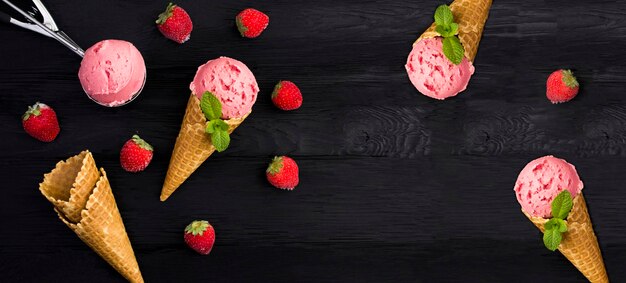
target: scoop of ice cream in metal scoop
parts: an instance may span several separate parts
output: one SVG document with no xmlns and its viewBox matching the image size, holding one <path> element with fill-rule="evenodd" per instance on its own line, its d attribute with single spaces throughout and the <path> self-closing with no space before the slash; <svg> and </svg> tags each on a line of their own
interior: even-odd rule
<svg viewBox="0 0 626 283">
<path fill-rule="evenodd" d="M 142 55 L 132 43 L 121 40 L 104 40 L 97 43 L 85 51 L 69 37 L 58 28 L 52 17 L 40 0 L 24 1 L 17 1 L 1 0 L 23 17 L 24 21 L 19 20 L 4 13 L 0 12 L 0 21 L 16 25 L 39 33 L 55 39 L 83 58 L 81 64 L 78 75 L 83 89 L 90 99 L 101 105 L 109 107 L 115 107 L 127 104 L 136 98 L 141 92 L 146 80 L 146 68 Z"/>
</svg>

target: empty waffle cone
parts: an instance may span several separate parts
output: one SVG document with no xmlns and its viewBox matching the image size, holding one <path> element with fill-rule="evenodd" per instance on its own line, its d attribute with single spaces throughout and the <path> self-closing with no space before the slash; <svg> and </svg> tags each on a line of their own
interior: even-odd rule
<svg viewBox="0 0 626 283">
<path fill-rule="evenodd" d="M 54 206 L 59 218 L 71 229 L 89 246 L 130 282 L 143 282 L 139 268 L 113 195 L 106 174 L 104 170 L 96 171 L 97 177 L 90 188 L 86 182 L 80 182 L 91 178 L 84 176 L 93 176 L 95 165 L 91 153 L 85 151 L 80 154 L 63 162 L 59 162 L 54 170 L 50 173 L 45 175 L 44 180 L 40 185 L 40 191 Z M 78 203 L 82 203 L 78 221 L 73 221 L 65 211 L 70 211 L 74 216 L 74 209 L 78 209 Z M 73 201 L 74 200 L 82 200 L 87 195 L 85 202 Z M 72 210 L 67 210 L 71 203 Z"/>
<path fill-rule="evenodd" d="M 591 222 L 583 195 L 581 193 L 573 199 L 573 206 L 566 220 L 568 231 L 564 233 L 562 241 L 558 248 L 561 253 L 591 282 L 597 283 L 609 282 L 600 249 Z M 534 217 L 524 212 L 524 213 L 543 234 L 545 223 L 550 219 L 546 219 L 539 217 Z"/>
<path fill-rule="evenodd" d="M 473 62 L 477 52 L 479 43 L 481 38 L 485 23 L 493 0 L 455 0 L 450 6 L 456 23 L 459 24 L 458 36 L 465 50 L 465 57 L 469 60 Z M 416 41 L 415 43 L 423 39 L 437 37 L 441 35 L 435 31 L 436 27 L 434 22 Z"/>
<path fill-rule="evenodd" d="M 84 151 L 77 155 L 65 161 L 61 161 L 57 163 L 55 169 L 51 172 L 44 175 L 44 182 L 40 184 L 40 189 L 44 195 L 56 208 L 62 212 L 68 220 L 75 223 L 80 221 L 81 217 L 81 212 L 84 208 L 88 198 L 96 183 L 100 177 L 100 173 L 95 164 L 92 154 L 88 151 Z"/>
<path fill-rule="evenodd" d="M 215 150 L 209 135 L 205 133 L 205 129 L 207 121 L 200 107 L 200 101 L 195 95 L 191 94 L 187 106 L 185 114 L 170 161 L 164 184 L 161 193 L 160 200 L 164 201 L 194 172 Z M 229 125 L 229 134 L 233 132 L 248 116 L 250 112 L 242 117 L 229 119 L 224 121 Z"/>
</svg>

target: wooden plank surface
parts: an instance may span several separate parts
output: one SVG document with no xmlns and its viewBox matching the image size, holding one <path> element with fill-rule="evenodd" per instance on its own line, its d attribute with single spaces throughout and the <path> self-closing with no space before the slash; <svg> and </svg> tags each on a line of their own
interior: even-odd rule
<svg viewBox="0 0 626 283">
<path fill-rule="evenodd" d="M 124 282 L 119 276 L 57 219 L 50 204 L 38 193 L 38 184 L 55 163 L 88 148 L 93 152 L 99 166 L 105 167 L 146 282 L 190 282 L 197 279 L 218 282 L 584 282 L 584 278 L 563 256 L 543 248 L 538 230 L 521 214 L 512 190 L 517 174 L 529 160 L 552 153 L 575 164 L 585 184 L 585 194 L 612 283 L 626 281 L 626 209 L 626 174 L 626 99 L 622 93 L 626 85 L 626 39 L 626 1 L 495 0 L 475 62 L 476 70 L 467 91 L 443 103 L 420 95 L 409 82 L 403 67 L 413 41 L 431 22 L 432 13 L 440 1 L 305 0 L 281 1 L 177 1 L 190 13 L 195 25 L 190 41 L 180 46 L 163 38 L 152 23 L 166 4 L 153 1 L 71 1 L 45 1 L 60 27 L 85 49 L 101 39 L 116 38 L 134 42 L 145 58 L 148 75 L 145 90 L 133 103 L 116 109 L 97 106 L 83 94 L 76 75 L 81 59 L 52 40 L 7 24 L 0 27 L 0 120 L 3 126 L 0 141 L 0 178 L 4 192 L 0 202 L 0 282 Z M 245 61 L 257 77 L 261 90 L 252 115 L 235 131 L 229 151 L 213 155 L 165 204 L 158 197 L 197 66 L 220 55 Z M 34 101 L 46 102 L 57 110 L 62 130 L 56 141 L 45 145 L 24 134 L 19 118 Z M 265 164 L 276 154 L 289 154 L 300 164 L 301 183 L 293 193 L 274 190 L 264 179 Z M 155 158 L 146 171 L 138 174 L 125 173 L 119 166 L 119 148 L 135 132 L 155 146 Z M 582 85 L 578 98 L 566 104 L 552 105 L 545 99 L 545 80 L 550 72 L 561 67 L 573 69 Z M 217 229 L 217 243 L 210 256 L 203 257 L 184 247 L 181 230 L 194 218 L 208 219 Z M 234 15 L 250 5 L 270 14 L 270 26 L 257 40 L 241 39 L 234 26 Z M 275 83 L 282 79 L 296 81 L 304 94 L 304 107 L 291 113 L 274 108 L 269 97 Z"/>
</svg>

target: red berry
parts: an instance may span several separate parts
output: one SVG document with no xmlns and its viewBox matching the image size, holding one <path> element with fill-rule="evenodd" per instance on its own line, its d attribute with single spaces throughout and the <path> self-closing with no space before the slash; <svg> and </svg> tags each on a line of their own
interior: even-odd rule
<svg viewBox="0 0 626 283">
<path fill-rule="evenodd" d="M 196 220 L 189 224 L 185 229 L 184 239 L 188 246 L 197 252 L 201 254 L 206 255 L 210 253 L 214 244 L 215 240 L 215 232 L 213 227 L 207 221 L 201 220 Z"/>
<path fill-rule="evenodd" d="M 120 162 L 123 169 L 129 172 L 136 172 L 143 171 L 149 164 L 153 156 L 153 149 L 151 145 L 146 142 L 137 135 L 133 135 L 133 137 L 125 143 L 120 152 Z"/>
<path fill-rule="evenodd" d="M 54 110 L 45 104 L 37 102 L 33 106 L 29 106 L 28 110 L 25 113 L 22 118 L 23 129 L 31 136 L 43 142 L 51 142 L 56 138 L 60 131 L 60 129 L 56 114 Z"/>
<path fill-rule="evenodd" d="M 555 104 L 569 101 L 575 97 L 578 93 L 579 89 L 579 85 L 571 70 L 557 70 L 550 75 L 547 81 L 546 85 L 547 89 L 546 94 L 547 98 L 553 103 Z"/>
<path fill-rule="evenodd" d="M 169 3 L 165 11 L 161 13 L 156 21 L 159 31 L 167 38 L 181 44 L 188 40 L 192 31 L 193 27 L 192 21 L 186 11 L 180 7 L 172 3 Z"/>
<path fill-rule="evenodd" d="M 294 160 L 286 156 L 276 156 L 269 165 L 266 171 L 266 175 L 269 182 L 275 187 L 281 189 L 292 190 L 298 185 L 299 181 L 299 168 Z"/>
<path fill-rule="evenodd" d="M 280 109 L 285 110 L 294 110 L 299 108 L 302 104 L 303 99 L 301 92 L 297 86 L 293 82 L 289 81 L 280 81 L 275 87 L 271 98 L 274 105 Z"/>
<path fill-rule="evenodd" d="M 269 17 L 264 13 L 252 8 L 247 8 L 239 13 L 236 17 L 236 24 L 238 29 L 240 33 L 243 37 L 252 38 L 258 37 L 265 29 L 269 23 Z"/>
</svg>

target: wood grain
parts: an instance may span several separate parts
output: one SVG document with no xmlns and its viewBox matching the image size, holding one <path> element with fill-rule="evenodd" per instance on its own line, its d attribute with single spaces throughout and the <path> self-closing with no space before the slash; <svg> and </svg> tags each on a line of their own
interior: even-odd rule
<svg viewBox="0 0 626 283">
<path fill-rule="evenodd" d="M 529 160 L 552 153 L 575 164 L 585 184 L 585 194 L 611 281 L 626 282 L 626 245 L 625 176 L 626 154 L 626 66 L 620 63 L 626 59 L 626 3 L 604 0 L 593 1 L 563 0 L 494 1 L 475 62 L 476 70 L 467 91 L 448 101 L 436 101 L 416 93 L 403 68 L 412 43 L 432 21 L 432 12 L 441 1 L 305 0 L 253 1 L 177 1 L 190 13 L 195 25 L 190 41 L 181 46 L 162 37 L 152 23 L 166 2 L 144 1 L 70 1 L 45 1 L 60 27 L 85 49 L 101 39 L 116 38 L 133 42 L 145 57 L 148 73 L 145 91 L 132 104 L 119 108 L 104 108 L 90 101 L 82 92 L 76 75 L 81 59 L 52 40 L 12 26 L 0 25 L 0 120 L 3 126 L 0 141 L 4 197 L 0 199 L 0 282 L 123 282 L 121 277 L 61 223 L 36 187 L 56 162 L 88 148 L 106 170 L 146 282 L 189 282 L 195 280 L 226 282 L 584 282 L 584 277 L 562 256 L 544 249 L 537 231 L 521 212 L 512 191 L 517 174 Z M 240 59 L 252 69 L 262 89 L 251 116 L 233 133 L 230 150 L 212 156 L 165 204 L 158 197 L 189 93 L 188 85 L 200 64 L 222 55 Z M 61 133 L 54 143 L 43 144 L 24 134 L 18 117 L 37 100 L 55 107 L 61 123 Z M 275 191 L 265 180 L 263 172 L 272 155 L 289 153 L 300 165 L 301 183 L 294 192 Z M 545 78 L 556 68 L 573 68 L 581 84 L 581 94 L 570 103 L 554 106 L 545 99 Z M 130 174 L 119 167 L 119 148 L 136 132 L 156 147 L 154 160 L 144 173 Z M 209 220 L 217 230 L 217 243 L 210 257 L 198 256 L 184 246 L 181 232 L 188 222 L 200 218 Z M 234 16 L 249 5 L 270 14 L 270 26 L 257 40 L 241 39 L 234 26 Z M 296 82 L 305 95 L 302 109 L 284 113 L 273 106 L 269 96 L 276 81 L 285 79 Z"/>
</svg>

